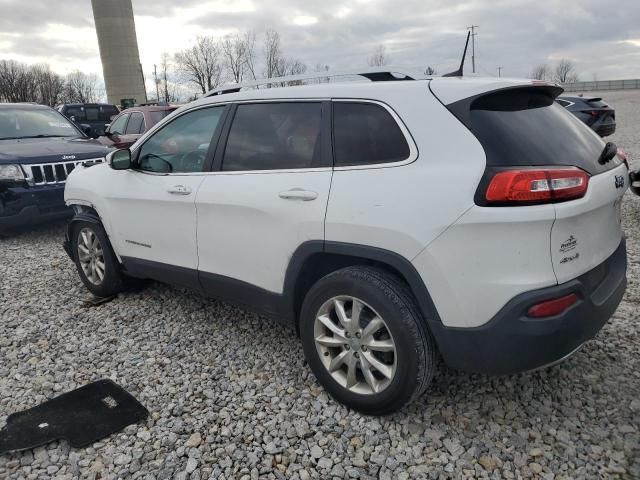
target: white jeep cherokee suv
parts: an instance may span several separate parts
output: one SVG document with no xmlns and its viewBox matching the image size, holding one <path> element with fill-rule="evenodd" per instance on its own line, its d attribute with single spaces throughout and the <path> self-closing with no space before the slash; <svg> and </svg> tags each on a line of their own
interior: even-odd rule
<svg viewBox="0 0 640 480">
<path fill-rule="evenodd" d="M 450 367 L 489 374 L 510 374 L 553 364 L 569 356 L 600 330 L 619 305 L 626 287 L 626 253 L 620 213 L 621 198 L 629 185 L 629 171 L 613 144 L 605 144 L 595 133 L 553 101 L 563 90 L 551 84 L 521 80 L 465 78 L 414 79 L 397 73 L 363 73 L 370 81 L 249 89 L 237 85 L 221 89 L 177 110 L 128 149 L 111 152 L 106 163 L 74 171 L 66 184 L 65 201 L 76 210 L 64 244 L 88 290 L 101 297 L 121 292 L 128 277 L 155 279 L 241 305 L 288 325 L 299 332 L 307 361 L 323 387 L 340 402 L 370 415 L 394 412 L 426 389 L 440 355 Z"/>
</svg>

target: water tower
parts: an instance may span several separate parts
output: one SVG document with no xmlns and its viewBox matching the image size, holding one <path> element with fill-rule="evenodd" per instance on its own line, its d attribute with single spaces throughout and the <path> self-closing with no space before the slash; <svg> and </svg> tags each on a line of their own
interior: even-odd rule
<svg viewBox="0 0 640 480">
<path fill-rule="evenodd" d="M 143 103 L 147 101 L 145 84 L 139 56 L 132 4 L 132 0 L 92 0 L 92 5 L 99 46 L 108 101 L 117 105 L 125 104 L 130 102 Z"/>
</svg>

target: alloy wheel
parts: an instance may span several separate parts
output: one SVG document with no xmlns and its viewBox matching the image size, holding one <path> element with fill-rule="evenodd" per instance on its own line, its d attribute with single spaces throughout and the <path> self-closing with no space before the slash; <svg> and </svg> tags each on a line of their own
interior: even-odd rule
<svg viewBox="0 0 640 480">
<path fill-rule="evenodd" d="M 353 393 L 368 395 L 380 393 L 387 388 L 393 379 L 396 372 L 397 362 L 396 346 L 388 326 L 380 315 L 364 301 L 352 296 L 337 296 L 325 302 L 316 315 L 314 326 L 314 340 L 321 362 L 336 382 Z"/>
<path fill-rule="evenodd" d="M 88 228 L 82 228 L 78 234 L 77 251 L 80 265 L 87 279 L 94 285 L 101 285 L 105 276 L 105 263 L 103 250 L 99 240 L 95 232 Z"/>
</svg>

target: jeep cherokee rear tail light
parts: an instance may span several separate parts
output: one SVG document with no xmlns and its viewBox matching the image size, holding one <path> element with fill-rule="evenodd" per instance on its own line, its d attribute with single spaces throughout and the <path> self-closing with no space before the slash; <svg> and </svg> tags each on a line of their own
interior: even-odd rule
<svg viewBox="0 0 640 480">
<path fill-rule="evenodd" d="M 574 293 L 568 295 L 539 303 L 529 308 L 527 315 L 533 318 L 544 318 L 558 315 L 564 312 L 578 301 L 578 296 Z"/>
<path fill-rule="evenodd" d="M 485 199 L 488 204 L 529 204 L 550 203 L 575 199 L 583 197 L 587 190 L 589 174 L 576 167 L 566 167 L 556 168 L 550 167 L 548 168 L 520 169 L 510 169 L 499 171 L 492 177 L 486 190 Z"/>
</svg>

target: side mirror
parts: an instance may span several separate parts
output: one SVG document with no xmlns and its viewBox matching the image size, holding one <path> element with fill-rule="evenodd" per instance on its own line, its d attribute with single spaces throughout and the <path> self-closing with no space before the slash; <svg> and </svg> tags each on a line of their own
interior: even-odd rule
<svg viewBox="0 0 640 480">
<path fill-rule="evenodd" d="M 88 136 L 91 136 L 92 130 L 91 126 L 87 124 L 81 124 L 80 127 L 84 134 Z"/>
<path fill-rule="evenodd" d="M 131 168 L 132 166 L 131 151 L 128 149 L 121 149 L 110 152 L 106 157 L 107 162 L 112 169 L 117 170 L 126 170 Z"/>
</svg>

